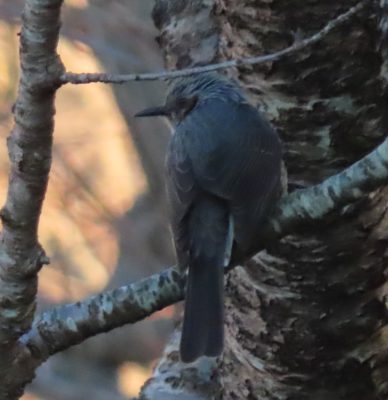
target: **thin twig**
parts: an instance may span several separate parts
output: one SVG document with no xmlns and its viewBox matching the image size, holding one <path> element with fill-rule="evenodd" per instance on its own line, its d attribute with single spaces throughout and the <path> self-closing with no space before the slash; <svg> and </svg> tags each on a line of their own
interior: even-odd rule
<svg viewBox="0 0 388 400">
<path fill-rule="evenodd" d="M 340 15 L 336 18 L 328 22 L 324 28 L 310 37 L 303 40 L 298 40 L 292 45 L 284 49 L 274 53 L 266 55 L 236 59 L 208 65 L 178 70 L 154 72 L 150 73 L 130 74 L 85 73 L 74 73 L 68 72 L 63 74 L 61 78 L 61 83 L 82 84 L 93 83 L 97 82 L 104 83 L 114 83 L 118 84 L 133 81 L 142 81 L 165 80 L 206 72 L 214 71 L 244 65 L 260 64 L 272 61 L 276 61 L 285 56 L 301 50 L 316 43 L 321 40 L 333 30 L 347 21 L 369 3 L 368 1 L 361 1 L 346 12 Z"/>
</svg>

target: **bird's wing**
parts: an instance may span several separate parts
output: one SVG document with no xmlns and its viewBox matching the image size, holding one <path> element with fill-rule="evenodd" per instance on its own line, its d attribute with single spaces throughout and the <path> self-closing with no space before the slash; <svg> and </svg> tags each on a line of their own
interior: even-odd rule
<svg viewBox="0 0 388 400">
<path fill-rule="evenodd" d="M 281 146 L 279 139 L 274 129 L 256 109 L 249 104 L 215 99 L 209 99 L 201 105 L 193 110 L 179 126 L 180 132 L 186 133 L 182 137 L 191 168 L 192 182 L 196 182 L 197 187 L 206 192 L 227 200 L 233 217 L 235 229 L 235 239 L 241 247 L 247 249 L 251 247 L 263 221 L 267 216 L 280 190 Z"/>
<path fill-rule="evenodd" d="M 182 135 L 177 132 L 172 136 L 168 149 L 166 161 L 167 174 L 166 179 L 166 186 L 169 203 L 169 207 L 171 228 L 173 232 L 174 243 L 179 266 L 183 268 L 187 267 L 189 246 L 188 217 L 193 204 L 199 193 L 199 189 L 196 183 L 193 169 L 191 161 L 188 155 Z"/>
<path fill-rule="evenodd" d="M 228 241 L 229 212 L 226 202 L 218 197 L 203 191 L 197 183 L 194 170 L 185 141 L 186 134 L 196 133 L 183 130 L 178 126 L 170 144 L 167 156 L 167 189 L 171 211 L 170 217 L 178 263 L 181 269 L 188 268 L 185 309 L 180 350 L 181 354 L 181 360 L 185 362 L 191 362 L 202 355 L 217 356 L 222 352 L 224 332 L 223 323 L 224 304 L 223 297 L 223 271 Z"/>
</svg>

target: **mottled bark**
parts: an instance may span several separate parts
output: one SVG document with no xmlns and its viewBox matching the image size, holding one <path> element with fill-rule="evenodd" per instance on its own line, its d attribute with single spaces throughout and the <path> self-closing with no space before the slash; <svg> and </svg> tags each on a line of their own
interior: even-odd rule
<svg viewBox="0 0 388 400">
<path fill-rule="evenodd" d="M 228 277 L 227 332 L 226 349 L 219 371 L 221 388 L 218 392 L 225 399 L 328 399 L 371 400 L 386 398 L 388 391 L 384 378 L 388 364 L 387 355 L 385 294 L 387 257 L 387 189 L 383 188 L 339 213 L 333 213 L 306 233 L 300 234 L 296 231 L 255 256 L 245 269 L 235 269 Z M 280 61 L 258 66 L 241 67 L 232 72 L 250 92 L 253 100 L 267 113 L 279 130 L 285 145 L 285 158 L 291 182 L 304 185 L 314 184 L 359 158 L 383 139 L 387 128 L 385 70 L 382 55 L 380 23 L 381 9 L 372 5 L 315 46 Z M 357 2 L 311 1 L 302 6 L 299 1 L 229 0 L 166 1 L 157 0 L 153 18 L 161 33 L 159 39 L 169 68 L 183 67 L 245 56 L 270 53 L 290 45 L 296 36 L 305 37 L 322 28 L 325 23 Z M 180 386 L 192 393 L 192 375 L 189 380 L 185 369 L 176 368 L 172 384 L 157 373 L 143 391 L 144 398 L 157 398 L 152 388 L 159 379 L 165 391 Z M 161 362 L 172 362 L 175 352 L 173 347 Z M 209 390 L 203 398 L 214 398 Z"/>
<path fill-rule="evenodd" d="M 140 399 L 155 400 L 202 400 L 211 399 L 213 400 L 221 398 L 221 389 L 220 378 L 217 359 L 213 358 L 203 357 L 193 364 L 184 364 L 179 361 L 179 352 L 180 332 L 175 332 L 165 350 L 160 360 L 155 368 L 152 378 L 147 381 L 141 392 Z"/>
<path fill-rule="evenodd" d="M 165 148 L 169 135 L 168 129 L 160 118 L 140 122 L 133 118 L 135 112 L 152 104 L 162 103 L 164 94 L 163 82 L 151 84 L 116 85 L 111 88 L 116 96 L 117 103 L 128 125 L 127 134 L 136 142 L 137 154 L 128 154 L 131 159 L 138 156 L 142 161 L 148 185 L 148 196 L 141 196 L 132 207 L 117 220 L 113 216 L 111 221 L 119 237 L 119 258 L 107 289 L 113 289 L 128 282 L 132 282 L 161 270 L 166 265 L 172 265 L 174 258 L 164 204 L 164 162 Z M 63 5 L 61 35 L 72 43 L 83 43 L 90 48 L 105 70 L 112 72 L 143 71 L 163 68 L 162 59 L 155 41 L 156 29 L 152 25 L 150 13 L 152 2 L 117 0 L 110 2 L 95 0 L 90 0 L 84 9 L 77 7 L 74 2 L 67 2 Z M 169 334 L 173 322 L 165 319 L 153 318 L 143 323 L 117 330 L 111 336 L 103 335 L 72 351 L 71 355 L 76 363 L 80 358 L 87 359 L 98 367 L 98 363 L 120 363 L 129 359 L 143 363 L 154 359 L 162 350 L 163 343 Z M 0 0 L 0 19 L 11 25 L 18 23 L 24 0 Z M 83 180 L 88 171 L 79 171 L 79 174 Z M 64 365 L 63 361 L 58 361 L 60 365 Z M 81 93 L 85 88 L 79 87 Z"/>
<path fill-rule="evenodd" d="M 124 325 L 142 320 L 154 312 L 179 301 L 183 298 L 181 275 L 174 269 L 170 268 L 160 273 L 130 285 L 121 287 L 111 291 L 94 296 L 81 302 L 57 307 L 43 314 L 37 318 L 31 330 L 21 340 L 34 354 L 41 362 L 45 361 L 48 357 L 83 341 L 88 338 Z"/>
<path fill-rule="evenodd" d="M 157 72 L 124 74 L 100 73 L 77 73 L 65 72 L 61 78 L 61 83 L 83 84 L 99 82 L 106 83 L 123 83 L 133 81 L 152 81 L 172 79 L 183 77 L 206 72 L 212 72 L 234 67 L 260 64 L 277 61 L 285 56 L 290 55 L 320 41 L 333 30 L 351 18 L 363 8 L 367 6 L 367 1 L 363 0 L 352 7 L 344 13 L 331 20 L 318 32 L 304 39 L 297 37 L 292 45 L 269 54 L 246 57 L 242 57 L 201 66 L 197 66 L 180 69 L 169 70 L 165 70 Z"/>
<path fill-rule="evenodd" d="M 14 109 L 15 125 L 8 140 L 8 147 L 11 166 L 7 199 L 0 213 L 3 225 L 0 248 L 0 399 L 15 399 L 21 394 L 25 383 L 33 378 L 33 369 L 29 369 L 29 352 L 18 343 L 18 338 L 30 328 L 34 315 L 37 284 L 37 274 L 43 264 L 49 262 L 37 240 L 38 223 L 46 188 L 51 161 L 51 154 L 54 108 L 54 96 L 64 69 L 56 53 L 56 48 L 60 24 L 59 14 L 62 1 L 31 0 L 26 2 L 23 14 L 23 24 L 20 36 L 21 47 L 20 49 L 21 75 L 17 100 Z"/>
<path fill-rule="evenodd" d="M 42 362 L 52 355 L 81 342 L 90 337 L 130 323 L 136 322 L 167 306 L 182 300 L 184 279 L 173 267 L 160 273 L 123 287 L 97 295 L 77 303 L 57 307 L 37 317 L 32 329 L 20 339 L 34 354 L 35 358 Z M 388 138 L 381 145 L 361 160 L 343 171 L 319 184 L 306 189 L 297 191 L 281 199 L 273 216 L 263 228 L 262 236 L 258 240 L 255 252 L 266 244 L 271 245 L 275 240 L 302 227 L 304 231 L 335 210 L 341 209 L 345 205 L 349 205 L 341 211 L 343 215 L 348 215 L 351 201 L 362 199 L 365 195 L 388 181 Z M 233 266 L 244 261 L 241 255 L 236 255 Z"/>
<path fill-rule="evenodd" d="M 227 345 L 222 361 L 203 359 L 191 366 L 179 364 L 176 349 L 179 336 L 174 337 L 152 378 L 142 391 L 142 397 L 150 399 L 205 399 L 223 397 L 227 399 L 382 399 L 388 395 L 385 379 L 387 364 L 385 289 L 386 285 L 387 205 L 388 191 L 385 186 L 367 195 L 386 181 L 388 174 L 388 143 L 387 139 L 370 155 L 341 173 L 314 187 L 293 193 L 282 200 L 275 216 L 264 230 L 264 238 L 258 238 L 258 248 L 267 243 L 267 251 L 256 254 L 246 267 L 233 270 L 227 277 Z M 19 94 L 15 109 L 15 127 L 9 141 L 10 156 L 12 164 L 8 200 L 2 211 L 3 229 L 0 253 L 0 400 L 18 398 L 37 367 L 49 356 L 94 335 L 143 318 L 158 309 L 181 299 L 183 295 L 181 277 L 172 269 L 129 286 L 96 296 L 79 303 L 58 308 L 41 316 L 30 330 L 34 312 L 37 272 L 47 260 L 37 241 L 36 232 L 50 165 L 55 92 L 64 69 L 56 54 L 61 1 L 30 0 L 26 2 L 21 39 L 21 59 L 22 71 Z M 278 127 L 285 142 L 285 156 L 291 180 L 299 184 L 314 184 L 347 166 L 375 147 L 384 136 L 385 78 L 381 54 L 384 50 L 384 27 L 369 8 L 350 23 L 334 32 L 318 45 L 277 62 L 260 66 L 244 66 L 234 72 Z M 290 31 L 303 26 L 305 36 L 320 29 L 324 23 L 354 4 L 312 1 L 301 10 L 296 1 L 271 3 L 266 0 L 227 2 L 218 0 L 172 1 L 158 0 L 154 19 L 162 31 L 161 40 L 169 66 L 183 66 L 251 54 L 268 53 L 287 47 L 294 38 Z M 278 242 L 271 240 L 287 233 L 293 232 Z"/>
</svg>

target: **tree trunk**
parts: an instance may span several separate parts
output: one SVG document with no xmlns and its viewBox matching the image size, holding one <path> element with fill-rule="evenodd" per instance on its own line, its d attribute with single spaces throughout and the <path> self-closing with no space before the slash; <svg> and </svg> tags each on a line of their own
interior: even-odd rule
<svg viewBox="0 0 388 400">
<path fill-rule="evenodd" d="M 344 209 L 308 231 L 295 232 L 254 257 L 246 267 L 233 270 L 227 277 L 226 347 L 222 361 L 218 369 L 220 378 L 217 394 L 202 389 L 201 398 L 214 398 L 223 394 L 223 399 L 374 400 L 387 398 L 388 347 L 385 304 L 388 228 L 388 188 L 385 187 L 359 202 Z M 379 26 L 383 13 L 381 8 L 370 5 L 319 43 L 280 61 L 257 66 L 244 66 L 229 72 L 247 88 L 254 102 L 267 114 L 279 131 L 284 144 L 284 157 L 291 183 L 304 186 L 316 183 L 338 171 L 361 157 L 381 141 L 387 128 L 386 111 L 386 72 L 382 56 L 385 44 Z M 179 68 L 246 56 L 271 53 L 291 45 L 294 40 L 309 36 L 318 31 L 329 21 L 356 4 L 353 0 L 338 2 L 330 0 L 289 1 L 257 0 L 157 0 L 153 13 L 154 20 L 161 33 L 159 39 L 168 68 Z M 147 398 L 163 398 L 155 396 L 158 372 L 145 388 L 142 394 Z M 184 385 L 190 378 L 182 372 L 169 385 L 176 387 Z"/>
</svg>

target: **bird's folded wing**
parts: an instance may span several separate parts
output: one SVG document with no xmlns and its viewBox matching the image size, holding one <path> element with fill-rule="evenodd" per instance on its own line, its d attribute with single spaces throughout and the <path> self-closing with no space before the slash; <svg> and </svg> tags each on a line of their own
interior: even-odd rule
<svg viewBox="0 0 388 400">
<path fill-rule="evenodd" d="M 192 183 L 199 189 L 217 196 L 228 201 L 235 225 L 235 239 L 244 247 L 250 247 L 264 219 L 270 210 L 280 190 L 281 145 L 275 130 L 255 108 L 248 104 L 210 98 L 199 107 L 196 107 L 178 127 L 186 157 L 191 169 L 190 174 Z"/>
</svg>

